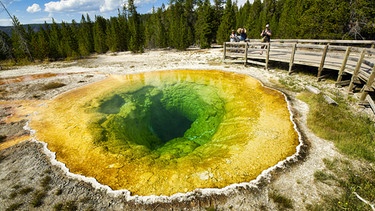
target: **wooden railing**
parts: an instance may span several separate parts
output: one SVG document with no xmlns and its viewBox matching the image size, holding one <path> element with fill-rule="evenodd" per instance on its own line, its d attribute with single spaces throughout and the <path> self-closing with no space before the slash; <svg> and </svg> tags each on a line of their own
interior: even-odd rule
<svg viewBox="0 0 375 211">
<path fill-rule="evenodd" d="M 349 86 L 348 91 L 353 93 L 359 86 L 361 92 L 360 101 L 363 103 L 368 103 L 375 112 L 375 103 L 368 94 L 374 93 L 375 87 L 374 81 L 375 79 L 375 40 L 362 41 L 354 40 L 311 40 L 275 39 L 270 43 L 261 43 L 260 40 L 251 40 L 248 42 L 228 42 L 224 43 L 224 62 L 231 62 L 247 64 L 253 64 L 263 66 L 268 70 L 270 61 L 282 62 L 289 64 L 288 74 L 293 73 L 293 66 L 300 65 L 315 67 L 317 68 L 317 75 L 318 81 L 325 77 L 324 70 L 334 70 L 338 71 L 336 85 L 339 86 Z M 348 75 L 350 79 L 344 80 Z"/>
</svg>

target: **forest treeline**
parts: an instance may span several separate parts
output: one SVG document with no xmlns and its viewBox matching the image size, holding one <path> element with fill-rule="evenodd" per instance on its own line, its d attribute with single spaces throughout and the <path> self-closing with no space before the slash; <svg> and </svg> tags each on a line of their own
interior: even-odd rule
<svg viewBox="0 0 375 211">
<path fill-rule="evenodd" d="M 23 26 L 14 16 L 12 31 L 10 35 L 0 31 L 0 60 L 11 59 L 17 62 L 27 59 L 31 61 L 56 60 L 70 58 L 80 58 L 95 53 L 117 52 L 122 51 L 142 52 L 149 48 L 164 48 L 168 47 L 183 50 L 193 45 L 208 49 L 212 43 L 221 43 L 228 41 L 231 30 L 241 27 L 246 28 L 248 39 L 260 39 L 260 32 L 268 22 L 273 33 L 272 37 L 282 39 L 362 39 L 371 40 L 375 39 L 375 0 L 254 0 L 253 4 L 248 1 L 242 6 L 238 7 L 236 2 L 220 0 L 214 0 L 212 4 L 210 0 L 170 0 L 168 7 L 154 8 L 151 14 L 138 14 L 133 0 L 129 0 L 127 5 L 118 12 L 118 16 L 107 19 L 100 16 L 95 16 L 93 21 L 88 15 L 82 15 L 80 22 L 73 20 L 69 23 L 64 22 L 60 23 L 45 24 L 35 30 L 29 26 Z"/>
</svg>

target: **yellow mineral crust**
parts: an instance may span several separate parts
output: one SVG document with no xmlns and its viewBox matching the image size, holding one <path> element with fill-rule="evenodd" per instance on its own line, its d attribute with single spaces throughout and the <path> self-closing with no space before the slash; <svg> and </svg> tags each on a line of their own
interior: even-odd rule
<svg viewBox="0 0 375 211">
<path fill-rule="evenodd" d="M 71 172 L 94 178 L 102 184 L 107 185 L 116 190 L 123 189 L 129 190 L 132 195 L 170 195 L 187 192 L 199 188 L 222 188 L 232 184 L 252 181 L 263 171 L 294 154 L 299 143 L 298 134 L 291 119 L 286 100 L 282 93 L 262 86 L 260 82 L 246 75 L 212 70 L 175 70 L 143 73 L 130 75 L 112 76 L 102 81 L 83 87 L 61 95 L 54 99 L 46 102 L 32 117 L 30 126 L 36 133 L 36 139 L 47 143 L 49 150 L 56 153 L 56 158 L 67 166 Z M 224 101 L 225 113 L 218 129 L 209 142 L 198 147 L 188 155 L 177 158 L 166 159 L 168 153 L 159 157 L 145 155 L 141 158 L 133 159 L 133 153 L 116 154 L 95 143 L 93 133 L 89 125 L 98 118 L 98 114 L 93 111 L 95 106 L 99 106 L 101 99 L 120 90 L 134 91 L 148 85 L 159 86 L 165 83 L 176 83 L 182 81 L 203 84 L 216 87 L 217 93 Z M 135 152 L 148 152 L 141 146 L 135 146 L 131 149 Z"/>
</svg>

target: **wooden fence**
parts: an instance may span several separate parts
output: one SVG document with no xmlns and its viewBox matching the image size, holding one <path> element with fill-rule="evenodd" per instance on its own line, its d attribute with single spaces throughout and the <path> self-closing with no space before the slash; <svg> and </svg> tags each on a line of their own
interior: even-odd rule
<svg viewBox="0 0 375 211">
<path fill-rule="evenodd" d="M 303 65 L 317 68 L 317 77 L 318 81 L 325 77 L 324 70 L 334 70 L 338 71 L 336 85 L 339 86 L 349 86 L 348 91 L 353 92 L 358 88 L 360 88 L 361 95 L 360 99 L 361 103 L 370 105 L 375 113 L 375 104 L 371 96 L 374 94 L 375 86 L 374 82 L 375 76 L 375 40 L 366 41 L 348 40 L 315 40 L 273 39 L 271 43 L 261 43 L 260 40 L 251 40 L 248 42 L 228 42 L 224 43 L 224 62 L 231 62 L 247 64 L 253 64 L 263 66 L 268 70 L 270 61 L 282 62 L 289 64 L 288 74 L 293 73 L 293 66 L 298 65 Z M 349 76 L 349 80 L 343 80 Z"/>
</svg>

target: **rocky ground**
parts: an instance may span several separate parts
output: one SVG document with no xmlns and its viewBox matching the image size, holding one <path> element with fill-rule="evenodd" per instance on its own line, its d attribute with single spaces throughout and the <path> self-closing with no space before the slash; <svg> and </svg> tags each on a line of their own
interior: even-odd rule
<svg viewBox="0 0 375 211">
<path fill-rule="evenodd" d="M 279 165 L 259 178 L 256 182 L 223 191 L 213 192 L 198 190 L 192 193 L 168 197 L 127 197 L 125 193 L 112 191 L 107 187 L 98 185 L 94 182 L 69 173 L 65 168 L 53 160 L 53 154 L 49 153 L 44 144 L 34 140 L 27 127 L 27 123 L 30 110 L 24 108 L 33 105 L 37 105 L 62 93 L 73 89 L 102 79 L 112 74 L 128 74 L 146 71 L 183 69 L 213 69 L 236 72 L 252 76 L 263 82 L 266 86 L 277 87 L 279 79 L 292 78 L 302 90 L 306 85 L 313 85 L 323 89 L 336 89 L 342 91 L 329 82 L 317 82 L 315 77 L 297 74 L 289 76 L 285 70 L 272 69 L 268 70 L 258 67 L 246 67 L 241 64 L 226 64 L 222 62 L 222 49 L 216 48 L 208 50 L 193 50 L 185 51 L 163 50 L 147 51 L 142 54 L 120 53 L 94 56 L 90 58 L 76 61 L 57 62 L 19 67 L 0 71 L 0 178 L 0 210 L 110 210 L 205 210 L 209 209 L 226 210 L 283 210 L 289 208 L 281 206 L 271 195 L 277 194 L 291 200 L 293 210 L 307 210 L 309 205 L 319 203 L 325 195 L 334 195 L 340 193 L 339 188 L 314 181 L 314 172 L 324 169 L 323 158 L 343 158 L 331 142 L 321 139 L 310 132 L 306 124 L 306 116 L 308 112 L 308 106 L 295 98 L 295 92 L 285 91 L 289 98 L 294 116 L 304 141 L 297 156 Z"/>
</svg>

